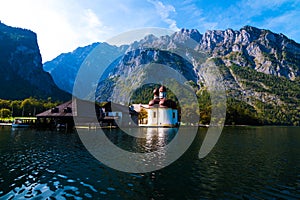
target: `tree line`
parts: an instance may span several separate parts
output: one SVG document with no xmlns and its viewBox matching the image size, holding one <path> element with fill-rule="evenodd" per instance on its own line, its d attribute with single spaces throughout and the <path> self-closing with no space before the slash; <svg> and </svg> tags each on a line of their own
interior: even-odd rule
<svg viewBox="0 0 300 200">
<path fill-rule="evenodd" d="M 37 99 L 32 97 L 31 97 L 21 100 L 12 100 L 0 99 L 0 118 L 4 118 L 19 117 L 21 116 L 26 117 L 31 117 L 35 116 L 40 113 L 56 106 L 62 102 L 54 101 L 53 102 L 50 96 L 47 100 L 45 100 Z"/>
<path fill-rule="evenodd" d="M 226 105 L 226 115 L 225 124 L 230 125 L 283 125 L 300 126 L 300 117 L 299 108 L 295 108 L 291 109 L 289 105 L 275 105 L 264 103 L 258 100 L 255 101 L 255 106 L 251 106 L 244 101 L 233 98 L 228 95 Z M 179 119 L 180 121 L 181 116 L 187 116 L 186 120 L 187 119 L 197 119 L 197 116 L 200 116 L 198 123 L 201 124 L 209 124 L 211 119 L 211 108 L 212 108 L 210 95 L 205 87 L 199 88 L 194 87 L 197 97 L 198 102 L 186 105 L 183 107 L 180 105 L 175 95 L 172 91 L 172 88 L 167 88 L 167 98 L 172 100 L 176 102 L 178 106 Z M 131 103 L 137 103 L 148 104 L 149 100 L 153 99 L 153 94 L 152 92 L 155 87 L 159 87 L 159 85 L 152 84 L 148 85 L 145 85 L 135 91 L 131 99 Z M 179 88 L 175 83 L 174 86 L 175 89 L 180 90 L 180 86 Z M 141 115 L 140 120 L 148 115 Z M 294 101 L 299 101 L 296 97 Z M 185 91 L 179 91 L 182 93 Z M 290 95 L 294 95 L 291 92 Z"/>
</svg>

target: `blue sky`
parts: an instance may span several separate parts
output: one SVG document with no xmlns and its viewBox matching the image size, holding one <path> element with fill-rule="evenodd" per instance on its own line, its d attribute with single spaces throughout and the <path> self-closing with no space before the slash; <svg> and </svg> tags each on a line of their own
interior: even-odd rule
<svg viewBox="0 0 300 200">
<path fill-rule="evenodd" d="M 80 46 L 84 46 L 98 41 L 102 42 L 120 33 L 134 29 L 146 27 L 155 27 L 168 28 L 174 30 L 182 28 L 197 28 L 202 34 L 207 30 L 232 28 L 237 30 L 246 25 L 250 25 L 270 30 L 277 33 L 282 33 L 299 43 L 300 41 L 300 0 L 207 0 L 108 0 L 28 0 L 24 1 L 20 0 L 1 0 L 0 5 L 0 20 L 8 25 L 30 29 L 38 34 L 38 41 L 44 62 L 52 59 L 61 53 L 71 51 Z"/>
</svg>

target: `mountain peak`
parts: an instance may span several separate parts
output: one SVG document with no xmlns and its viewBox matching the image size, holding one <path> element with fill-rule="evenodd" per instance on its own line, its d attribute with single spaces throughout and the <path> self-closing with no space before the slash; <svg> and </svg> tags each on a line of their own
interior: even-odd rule
<svg viewBox="0 0 300 200">
<path fill-rule="evenodd" d="M 248 32 L 254 33 L 257 32 L 255 33 L 260 32 L 262 32 L 260 31 L 264 29 L 260 29 L 256 27 L 248 25 L 245 26 L 240 29 L 240 31 L 244 30 Z"/>
<path fill-rule="evenodd" d="M 183 28 L 178 32 L 176 33 L 181 34 L 189 37 L 199 43 L 201 40 L 202 36 L 198 30 L 196 29 L 187 29 Z"/>
</svg>

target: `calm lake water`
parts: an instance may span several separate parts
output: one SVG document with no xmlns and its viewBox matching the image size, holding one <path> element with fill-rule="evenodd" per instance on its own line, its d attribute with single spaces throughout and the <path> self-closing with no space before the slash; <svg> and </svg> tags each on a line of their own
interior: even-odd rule
<svg viewBox="0 0 300 200">
<path fill-rule="evenodd" d="M 20 199 L 24 198 L 51 199 L 167 199 L 300 199 L 300 127 L 226 127 L 213 151 L 203 159 L 198 159 L 198 152 L 207 129 L 200 129 L 193 143 L 180 159 L 163 169 L 151 173 L 135 174 L 126 173 L 114 170 L 105 166 L 90 155 L 83 145 L 75 130 L 73 133 L 14 129 L 8 128 L 0 128 L 0 199 Z M 144 141 L 127 136 L 119 130 L 106 130 L 106 135 L 117 145 L 127 150 L 151 151 L 170 142 L 176 133 L 173 129 L 166 129 L 159 136 L 151 137 L 151 135 Z M 147 133 L 147 129 L 140 129 L 140 131 Z"/>
</svg>

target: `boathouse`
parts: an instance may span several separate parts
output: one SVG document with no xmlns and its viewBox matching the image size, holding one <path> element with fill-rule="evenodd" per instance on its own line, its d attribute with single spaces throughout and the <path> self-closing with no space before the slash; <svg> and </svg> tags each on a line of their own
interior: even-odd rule
<svg viewBox="0 0 300 200">
<path fill-rule="evenodd" d="M 61 127 L 70 128 L 74 126 L 73 115 L 73 108 L 74 106 L 72 101 L 69 101 L 62 104 L 48 110 L 36 115 L 37 118 L 36 125 L 39 128 L 59 128 Z"/>
<path fill-rule="evenodd" d="M 98 123 L 95 112 L 98 108 L 98 105 L 93 102 L 85 100 L 75 99 L 69 101 L 50 109 L 46 111 L 36 115 L 37 119 L 37 127 L 46 128 L 67 128 L 69 129 L 74 127 L 74 117 L 76 117 L 76 121 L 80 123 L 80 125 L 87 126 L 88 126 L 93 123 Z"/>
<path fill-rule="evenodd" d="M 48 128 L 67 128 L 69 129 L 74 127 L 74 117 L 76 117 L 76 125 L 83 127 L 95 127 L 99 122 L 101 127 L 102 126 L 134 126 L 138 124 L 138 113 L 132 109 L 130 107 L 110 102 L 104 103 L 102 107 L 97 103 L 89 101 L 77 99 L 72 100 L 64 103 L 48 110 L 37 115 L 37 127 Z"/>
</svg>

